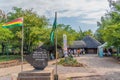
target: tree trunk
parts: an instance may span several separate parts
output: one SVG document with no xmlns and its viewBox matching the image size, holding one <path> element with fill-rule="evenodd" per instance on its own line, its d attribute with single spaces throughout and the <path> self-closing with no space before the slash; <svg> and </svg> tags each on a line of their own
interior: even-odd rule
<svg viewBox="0 0 120 80">
<path fill-rule="evenodd" d="M 5 52 L 5 46 L 3 42 L 2 43 L 2 53 L 4 56 Z"/>
<path fill-rule="evenodd" d="M 117 57 L 119 56 L 119 48 L 118 46 Z"/>
</svg>

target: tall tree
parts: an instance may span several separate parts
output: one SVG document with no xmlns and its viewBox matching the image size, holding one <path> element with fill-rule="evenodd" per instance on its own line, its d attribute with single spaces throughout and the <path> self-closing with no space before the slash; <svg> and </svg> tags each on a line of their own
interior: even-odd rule
<svg viewBox="0 0 120 80">
<path fill-rule="evenodd" d="M 0 24 L 0 43 L 2 46 L 2 52 L 4 55 L 5 51 L 5 45 L 9 42 L 7 41 L 12 41 L 10 40 L 14 37 L 13 36 L 12 32 L 8 29 L 6 29 L 2 28 L 2 24 Z"/>
<path fill-rule="evenodd" d="M 68 44 L 69 44 L 73 43 L 71 42 L 77 39 L 78 33 L 73 29 L 72 29 L 70 25 L 58 24 L 57 28 L 58 30 L 58 37 L 59 35 L 58 40 L 58 44 L 62 46 L 63 44 L 63 34 L 66 34 L 67 36 Z"/>
<path fill-rule="evenodd" d="M 107 41 L 109 45 L 112 45 L 117 47 L 120 46 L 119 43 L 120 45 L 120 36 L 119 38 L 120 26 L 119 28 L 120 24 L 119 25 L 120 21 L 120 13 L 119 15 L 120 11 L 120 7 L 119 3 L 120 5 L 120 0 L 115 1 L 117 2 L 111 0 L 107 0 L 109 1 L 109 5 L 111 10 L 106 13 L 105 16 L 101 17 L 101 22 L 98 23 L 100 23 L 99 27 L 97 31 L 97 34 L 102 35 L 100 36 L 106 43 Z"/>
<path fill-rule="evenodd" d="M 0 43 L 2 47 L 1 50 L 2 48 L 2 52 L 4 55 L 5 51 L 5 47 L 7 46 L 5 46 L 8 42 L 8 40 L 9 42 L 12 37 L 13 36 L 11 31 L 7 29 L 3 29 L 2 27 L 2 23 L 6 22 L 6 20 L 7 16 L 3 10 L 0 10 L 0 23 L 1 21 L 0 26 L 0 35 L 1 33 L 0 38 Z"/>
<path fill-rule="evenodd" d="M 77 35 L 79 35 L 77 39 L 80 40 L 82 40 L 85 36 L 89 36 L 88 35 L 93 37 L 93 33 L 90 29 L 85 31 L 82 31 L 80 27 L 79 26 L 80 31 L 79 29 L 79 34 Z"/>
<path fill-rule="evenodd" d="M 28 9 L 24 10 L 21 8 L 13 7 L 13 11 L 8 13 L 8 20 L 6 21 L 11 21 L 11 20 L 21 17 L 23 17 L 24 21 L 23 23 L 24 25 L 24 50 L 28 52 L 27 53 L 31 52 L 31 51 L 39 45 L 41 45 L 39 44 L 45 40 L 47 36 L 46 35 L 48 34 L 46 28 L 47 30 L 48 22 L 48 18 L 47 20 L 45 16 L 40 16 L 34 12 L 33 11 L 32 9 Z M 14 28 L 10 29 L 15 35 L 13 39 L 13 41 L 16 43 L 12 44 L 17 47 L 20 47 L 21 43 L 21 28 L 19 27 Z"/>
<path fill-rule="evenodd" d="M 57 27 L 57 34 L 55 32 L 55 36 L 56 38 L 56 34 L 58 36 L 57 39 L 57 44 L 62 47 L 63 45 L 63 34 L 66 34 L 67 36 L 68 44 L 69 44 L 73 43 L 71 42 L 77 39 L 78 33 L 73 29 L 72 29 L 70 25 L 58 24 Z M 50 45 L 50 39 L 49 41 L 50 37 L 49 39 L 47 37 L 46 41 L 46 45 Z M 48 30 L 49 32 L 50 33 L 51 29 Z M 49 30 L 50 30 L 50 31 L 49 31 Z"/>
</svg>

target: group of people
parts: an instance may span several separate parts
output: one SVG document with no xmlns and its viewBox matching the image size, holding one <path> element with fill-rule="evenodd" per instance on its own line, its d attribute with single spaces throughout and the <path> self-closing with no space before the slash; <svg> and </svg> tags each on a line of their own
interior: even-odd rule
<svg viewBox="0 0 120 80">
<path fill-rule="evenodd" d="M 111 48 L 107 49 L 105 48 L 103 51 L 105 56 L 111 56 L 112 52 L 112 49 Z"/>
<path fill-rule="evenodd" d="M 68 49 L 68 55 L 79 56 L 81 55 L 79 54 L 85 54 L 85 49 L 84 48 L 82 49 L 78 48 L 80 49 Z"/>
<path fill-rule="evenodd" d="M 68 56 L 72 56 L 73 57 L 73 56 L 80 56 L 82 54 L 84 55 L 86 52 L 85 52 L 85 49 L 83 48 L 82 49 L 79 48 L 79 49 L 68 49 L 66 53 L 63 52 L 64 54 L 63 57 L 68 57 Z M 53 51 L 50 51 L 49 58 L 50 58 L 50 60 L 54 60 L 55 59 L 55 55 Z M 59 55 L 61 55 L 59 54 Z M 61 53 L 62 53 L 62 52 Z M 62 56 L 61 57 L 62 57 Z"/>
</svg>

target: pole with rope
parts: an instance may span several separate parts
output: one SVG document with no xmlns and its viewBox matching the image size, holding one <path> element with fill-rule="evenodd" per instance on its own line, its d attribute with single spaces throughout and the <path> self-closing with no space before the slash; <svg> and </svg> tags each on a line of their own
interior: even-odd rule
<svg viewBox="0 0 120 80">
<path fill-rule="evenodd" d="M 56 29 L 55 31 L 56 35 L 56 40 L 55 38 L 56 42 L 55 44 L 56 48 L 55 47 L 56 55 L 56 59 L 55 62 L 56 60 L 55 71 L 56 69 L 55 74 L 55 80 L 58 80 L 57 67 L 57 27 Z M 55 12 L 56 23 L 56 27 L 57 25 L 57 12 Z"/>
<path fill-rule="evenodd" d="M 23 71 L 23 46 L 24 46 L 24 25 L 22 25 L 22 42 L 21 42 L 21 72 Z M 22 18 L 23 19 L 23 18 Z M 23 21 L 23 20 L 22 20 Z"/>
</svg>

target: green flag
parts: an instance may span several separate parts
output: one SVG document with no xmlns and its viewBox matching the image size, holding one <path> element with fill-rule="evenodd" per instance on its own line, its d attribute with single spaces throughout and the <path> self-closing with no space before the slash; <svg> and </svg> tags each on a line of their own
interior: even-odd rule
<svg viewBox="0 0 120 80">
<path fill-rule="evenodd" d="M 53 25 L 52 30 L 55 31 L 57 23 L 57 13 L 55 13 L 55 17 Z"/>
<path fill-rule="evenodd" d="M 57 12 L 55 12 L 55 17 L 52 29 L 50 36 L 50 40 L 53 45 L 54 43 L 54 33 L 56 29 L 57 21 Z"/>
<path fill-rule="evenodd" d="M 54 31 L 51 31 L 50 38 L 51 43 L 54 44 Z"/>
</svg>

